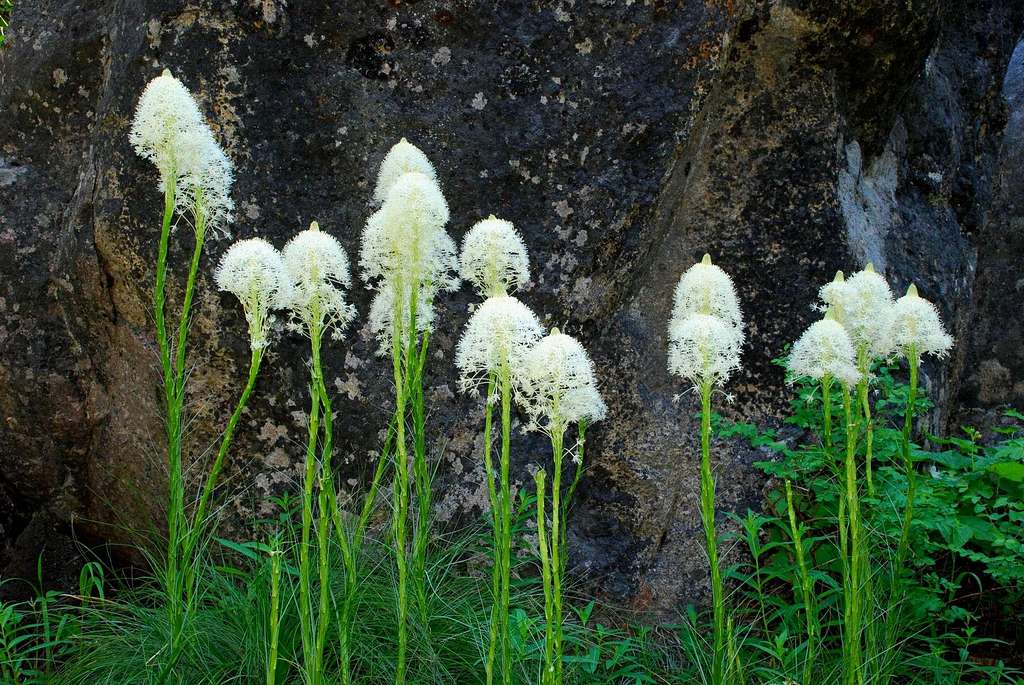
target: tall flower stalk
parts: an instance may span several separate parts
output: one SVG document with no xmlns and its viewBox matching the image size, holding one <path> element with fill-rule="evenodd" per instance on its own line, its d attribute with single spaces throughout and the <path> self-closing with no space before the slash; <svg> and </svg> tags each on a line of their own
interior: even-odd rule
<svg viewBox="0 0 1024 685">
<path fill-rule="evenodd" d="M 912 456 L 913 427 L 919 382 L 921 356 L 929 354 L 941 358 L 947 355 L 953 344 L 953 339 L 946 331 L 936 308 L 932 303 L 920 297 L 916 286 L 911 283 L 906 294 L 895 302 L 885 328 L 888 344 L 896 357 L 907 360 L 909 375 L 909 386 L 903 421 L 901 449 L 903 465 L 906 473 L 907 487 L 900 535 L 893 564 L 891 598 L 886 623 L 886 639 L 887 657 L 882 665 L 880 683 L 891 682 L 893 668 L 898 660 L 897 640 L 905 593 L 903 583 L 903 569 L 910 551 L 910 537 L 916 493 L 917 475 Z"/>
<path fill-rule="evenodd" d="M 508 295 L 496 295 L 489 298 L 476 308 L 465 329 L 456 349 L 456 364 L 461 372 L 460 386 L 465 391 L 477 391 L 482 385 L 487 388 L 485 411 L 484 460 L 491 500 L 494 541 L 494 584 L 497 590 L 492 608 L 488 657 L 484 672 L 488 683 L 493 682 L 495 673 L 494 662 L 496 654 L 500 655 L 501 683 L 513 683 L 511 641 L 509 631 L 509 607 L 511 564 L 511 518 L 512 496 L 510 484 L 510 464 L 511 410 L 513 393 L 519 391 L 516 373 L 525 366 L 527 354 L 543 332 L 536 315 L 518 299 Z M 500 402 L 501 429 L 500 453 L 497 474 L 493 474 L 490 454 L 492 405 Z"/>
<path fill-rule="evenodd" d="M 711 575 L 713 626 L 713 645 L 711 669 L 711 682 L 716 685 L 725 683 L 726 647 L 725 601 L 715 525 L 715 485 L 710 455 L 712 392 L 725 382 L 740 365 L 740 352 L 744 338 L 742 316 L 732 281 L 722 269 L 712 263 L 709 254 L 682 275 L 675 291 L 673 311 L 668 330 L 669 340 L 668 367 L 670 372 L 689 382 L 700 395 L 701 417 L 700 508 Z"/>
<path fill-rule="evenodd" d="M 299 551 L 299 586 L 300 633 L 303 655 L 303 669 L 307 684 L 319 685 L 323 677 L 323 658 L 330 615 L 329 546 L 331 520 L 328 505 L 333 496 L 332 454 L 333 448 L 333 415 L 325 387 L 321 353 L 325 334 L 338 340 L 355 314 L 354 308 L 346 300 L 343 289 L 352 286 L 347 254 L 335 238 L 319 230 L 317 222 L 312 222 L 309 228 L 293 237 L 283 249 L 283 260 L 289 284 L 290 327 L 309 339 L 311 356 L 310 409 L 302 491 L 301 536 Z M 313 570 L 311 566 L 313 537 L 314 492 L 317 500 L 315 533 L 318 556 L 317 576 L 319 593 L 315 605 L 313 595 Z M 323 451 L 318 455 L 321 413 L 324 421 Z"/>
<path fill-rule="evenodd" d="M 216 455 L 193 513 L 185 528 L 184 552 L 187 595 L 193 603 L 196 595 L 194 569 L 194 557 L 206 533 L 208 509 L 227 455 L 235 430 L 256 383 L 265 350 L 269 344 L 273 310 L 287 306 L 290 293 L 283 260 L 279 252 L 264 240 L 257 238 L 235 242 L 225 253 L 215 273 L 215 281 L 220 290 L 234 294 L 240 301 L 248 324 L 250 344 L 250 358 L 248 379 L 222 436 Z"/>
<path fill-rule="evenodd" d="M 862 672 L 862 625 L 863 621 L 862 590 L 868 568 L 860 514 L 856 461 L 857 425 L 850 391 L 862 381 L 862 374 L 857 365 L 857 354 L 846 328 L 835 320 L 835 312 L 830 310 L 825 318 L 812 324 L 794 344 L 788 362 L 791 379 L 810 378 L 820 381 L 823 392 L 824 441 L 826 452 L 831 453 L 831 388 L 835 382 L 841 386 L 843 397 L 846 443 L 838 519 L 840 560 L 843 573 L 843 633 L 844 681 L 847 685 L 858 682 Z M 808 613 L 809 639 L 812 629 Z M 805 609 L 811 610 L 805 597 Z M 813 669 L 813 662 L 806 667 Z M 795 527 L 795 518 L 790 522 Z"/>
<path fill-rule="evenodd" d="M 186 351 L 192 299 L 202 252 L 207 232 L 221 228 L 229 219 L 233 205 L 229 195 L 232 181 L 231 163 L 216 142 L 192 95 L 167 69 L 148 84 L 140 98 L 128 137 L 136 153 L 156 165 L 160 178 L 159 187 L 165 197 L 158 251 L 154 295 L 154 315 L 164 388 L 165 423 L 169 472 L 168 543 L 165 568 L 163 572 L 170 629 L 169 663 L 173 663 L 180 644 L 186 607 L 183 597 L 186 592 L 189 561 L 184 556 L 188 525 L 186 520 L 183 475 L 183 439 Z M 167 265 L 171 233 L 175 215 L 191 223 L 194 229 L 194 245 L 178 325 L 176 346 L 172 349 L 166 316 Z"/>
<path fill-rule="evenodd" d="M 490 507 L 493 540 L 492 591 L 493 597 L 485 671 L 486 683 L 493 684 L 495 660 L 500 652 L 502 659 L 502 680 L 507 683 L 511 676 L 505 655 L 509 652 L 508 618 L 507 613 L 510 576 L 510 529 L 510 512 L 509 463 L 510 400 L 512 387 L 511 368 L 506 360 L 500 358 L 486 361 L 474 357 L 479 351 L 461 347 L 464 356 L 456 360 L 463 373 L 463 388 L 475 390 L 486 383 L 483 458 Z M 477 222 L 465 235 L 459 259 L 460 275 L 483 297 L 501 298 L 525 285 L 530 279 L 528 252 L 524 242 L 512 223 L 490 215 L 487 219 Z M 502 399 L 502 433 L 499 472 L 495 472 L 492 455 L 493 406 L 499 394 Z M 539 337 L 529 316 L 524 316 L 527 338 Z M 509 305 L 522 315 L 524 308 Z M 478 325 L 487 324 L 480 318 Z M 515 353 L 521 354 L 521 344 Z"/>
<path fill-rule="evenodd" d="M 547 434 L 551 440 L 553 457 L 553 477 L 551 485 L 551 536 L 544 534 L 543 470 L 538 475 L 538 522 L 542 564 L 549 569 L 543 571 L 546 626 L 544 684 L 559 685 L 563 682 L 563 610 L 562 581 L 565 572 L 566 550 L 566 532 L 565 507 L 561 500 L 564 435 L 572 423 L 579 424 L 580 448 L 585 438 L 586 425 L 605 418 L 607 410 L 598 390 L 592 361 L 580 343 L 573 337 L 563 334 L 557 328 L 533 346 L 527 355 L 521 378 L 523 403 L 532 420 L 532 425 Z M 577 478 L 582 461 L 582 451 L 572 457 L 577 461 Z"/>
<path fill-rule="evenodd" d="M 396 685 L 404 683 L 407 675 L 409 575 L 421 625 L 427 626 L 429 619 L 426 579 L 426 561 L 432 496 L 426 450 L 423 374 L 433 321 L 433 299 L 439 291 L 458 288 L 456 246 L 445 230 L 450 211 L 438 184 L 436 171 L 422 152 L 403 138 L 382 160 L 373 199 L 382 206 L 366 222 L 360 256 L 361 275 L 368 286 L 378 289 L 370 310 L 370 325 L 380 340 L 382 353 L 390 350 L 395 391 L 395 420 L 393 497 L 395 512 L 391 523 L 398 576 L 398 652 L 396 660 Z M 411 563 L 409 557 L 410 490 L 409 442 L 412 446 L 412 486 L 416 500 Z M 407 435 L 407 418 L 411 413 L 412 436 Z"/>
</svg>

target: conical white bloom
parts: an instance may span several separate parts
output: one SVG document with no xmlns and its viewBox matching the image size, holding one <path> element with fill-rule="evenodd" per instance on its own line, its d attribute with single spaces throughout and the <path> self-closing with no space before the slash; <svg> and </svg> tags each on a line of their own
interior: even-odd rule
<svg viewBox="0 0 1024 685">
<path fill-rule="evenodd" d="M 169 183 L 175 184 L 175 209 L 180 213 L 191 213 L 195 221 L 197 212 L 201 212 L 208 228 L 217 231 L 229 220 L 233 205 L 229 195 L 233 177 L 232 165 L 214 138 L 195 100 L 181 82 L 166 70 L 148 84 L 140 98 L 128 138 L 138 154 L 154 163 L 160 174 L 160 190 L 165 191 Z"/>
<path fill-rule="evenodd" d="M 740 369 L 740 354 L 743 341 L 742 329 L 717 316 L 697 313 L 680 320 L 672 319 L 669 330 L 668 370 L 698 386 L 707 383 L 714 386 L 724 383 L 734 371 Z"/>
<path fill-rule="evenodd" d="M 840 271 L 834 281 L 822 287 L 820 291 L 820 298 L 834 314 L 836 320 L 845 327 L 855 347 L 864 350 L 873 359 L 885 357 L 892 351 L 888 346 L 885 324 L 891 313 L 893 298 L 890 288 L 884 278 L 873 270 L 871 264 L 844 282 Z"/>
<path fill-rule="evenodd" d="M 862 379 L 857 367 L 855 350 L 845 327 L 833 319 L 827 317 L 812 324 L 801 336 L 793 346 L 787 365 L 793 379 L 806 377 L 820 380 L 827 376 L 849 387 L 856 385 Z"/>
<path fill-rule="evenodd" d="M 599 393 L 593 363 L 583 346 L 574 338 L 555 329 L 531 348 L 526 357 L 519 379 L 523 392 L 525 408 L 532 418 L 535 425 L 549 434 L 561 434 L 569 424 L 584 420 L 591 424 L 606 417 L 607 408 Z"/>
<path fill-rule="evenodd" d="M 250 343 L 253 350 L 267 346 L 269 329 L 272 322 L 271 309 L 287 307 L 289 286 L 282 256 L 271 244 L 262 239 L 255 238 L 236 242 L 227 250 L 215 272 L 215 282 L 220 290 L 232 293 L 240 300 L 249 326 Z"/>
<path fill-rule="evenodd" d="M 460 273 L 463 279 L 470 282 L 482 297 L 512 293 L 529 281 L 529 262 L 527 248 L 522 238 L 512 223 L 492 216 L 476 223 L 464 236 L 460 259 Z"/>
<path fill-rule="evenodd" d="M 672 320 L 680 322 L 692 314 L 701 314 L 717 316 L 729 324 L 738 327 L 742 327 L 742 315 L 733 282 L 726 272 L 712 263 L 709 255 L 705 255 L 702 261 L 689 268 L 681 277 L 675 291 Z"/>
<path fill-rule="evenodd" d="M 285 246 L 282 252 L 286 271 L 290 284 L 289 306 L 292 316 L 292 328 L 307 335 L 316 330 L 326 334 L 329 330 L 334 338 L 340 338 L 342 332 L 355 315 L 355 308 L 347 303 L 342 289 L 352 286 L 347 255 L 341 245 L 334 237 L 320 231 L 317 222 L 312 222 L 310 228 L 294 236 Z"/>
<path fill-rule="evenodd" d="M 381 163 L 374 193 L 374 202 L 379 205 L 386 201 L 388 194 L 398 178 L 407 173 L 416 172 L 425 176 L 437 183 L 437 177 L 435 169 L 424 153 L 418 148 L 403 138 L 391 148 Z"/>
<path fill-rule="evenodd" d="M 372 301 L 367 321 L 381 344 L 377 352 L 382 355 L 390 353 L 392 346 L 392 337 L 395 331 L 396 297 L 395 290 L 388 282 L 382 283 Z M 422 289 L 417 299 L 416 316 L 417 333 L 433 330 L 435 314 L 431 294 Z M 407 296 L 400 299 L 402 306 L 400 328 L 405 329 L 410 318 L 411 301 Z M 409 340 L 404 340 L 403 345 L 407 344 Z"/>
<path fill-rule="evenodd" d="M 364 281 L 369 285 L 381 279 L 409 288 L 413 284 L 422 284 L 433 291 L 457 289 L 459 282 L 457 275 L 457 246 L 444 229 L 449 217 L 447 204 L 436 183 L 428 177 L 418 172 L 405 173 L 395 181 L 382 208 L 370 217 L 364 230 L 360 255 L 360 265 Z"/>
<path fill-rule="evenodd" d="M 169 181 L 175 182 L 185 165 L 179 157 L 182 151 L 182 141 L 196 136 L 199 131 L 207 130 L 205 121 L 194 98 L 181 82 L 165 69 L 162 74 L 149 82 L 140 97 L 129 134 L 129 141 L 140 156 L 152 162 L 160 172 L 162 190 Z"/>
<path fill-rule="evenodd" d="M 918 355 L 931 354 L 941 357 L 946 355 L 952 346 L 954 340 L 945 330 L 936 307 L 929 301 L 920 297 L 915 286 L 911 285 L 906 295 L 896 300 L 888 321 L 887 339 L 891 350 L 900 356 L 907 356 L 913 349 Z"/>
<path fill-rule="evenodd" d="M 499 296 L 486 299 L 475 311 L 467 324 L 456 350 L 456 364 L 461 372 L 460 385 L 465 391 L 486 383 L 489 374 L 507 368 L 515 378 L 524 367 L 527 354 L 532 346 L 544 333 L 538 318 L 527 306 L 512 296 Z"/>
</svg>

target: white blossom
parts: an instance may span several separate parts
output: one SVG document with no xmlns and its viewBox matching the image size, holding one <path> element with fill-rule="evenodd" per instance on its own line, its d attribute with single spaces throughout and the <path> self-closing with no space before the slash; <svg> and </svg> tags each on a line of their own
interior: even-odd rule
<svg viewBox="0 0 1024 685">
<path fill-rule="evenodd" d="M 543 330 L 537 317 L 528 307 L 514 297 L 505 295 L 488 298 L 474 312 L 466 326 L 456 349 L 456 364 L 461 372 L 460 385 L 463 390 L 471 390 L 486 382 L 490 373 L 509 372 L 514 378 L 524 367 L 527 354 L 536 341 L 543 335 Z"/>
<path fill-rule="evenodd" d="M 906 295 L 896 300 L 887 323 L 886 337 L 889 348 L 897 355 L 903 357 L 909 355 L 912 351 L 919 355 L 930 354 L 942 357 L 948 353 L 953 343 L 952 337 L 946 332 L 936 307 L 929 301 L 920 297 L 915 286 L 911 284 Z"/>
<path fill-rule="evenodd" d="M 346 300 L 342 289 L 352 286 L 347 255 L 341 245 L 334 237 L 320 231 L 318 224 L 314 221 L 307 230 L 300 232 L 287 243 L 282 251 L 285 268 L 290 284 L 289 306 L 292 317 L 292 328 L 307 335 L 329 332 L 337 339 L 354 316 L 356 310 Z"/>
<path fill-rule="evenodd" d="M 821 288 L 820 297 L 839 323 L 845 327 L 855 347 L 867 353 L 871 359 L 883 358 L 891 352 L 886 334 L 885 323 L 890 316 L 893 303 L 892 293 L 885 279 L 869 265 L 846 281 L 840 271 L 835 280 Z"/>
<path fill-rule="evenodd" d="M 672 320 L 680 322 L 692 314 L 713 315 L 736 327 L 742 327 L 742 315 L 733 282 L 726 272 L 712 263 L 709 255 L 705 255 L 702 261 L 689 268 L 681 277 L 675 290 Z"/>
<path fill-rule="evenodd" d="M 460 258 L 460 273 L 463 279 L 470 282 L 482 297 L 512 293 L 527 283 L 530 279 L 528 252 L 523 239 L 512 223 L 491 215 L 473 226 L 464 237 Z"/>
<path fill-rule="evenodd" d="M 418 148 L 410 143 L 404 137 L 392 147 L 386 155 L 381 164 L 374 193 L 374 201 L 378 206 L 386 201 L 388 194 L 395 183 L 402 175 L 412 172 L 417 172 L 437 183 L 438 181 L 435 169 L 424 153 Z"/>
<path fill-rule="evenodd" d="M 212 231 L 222 230 L 234 207 L 229 195 L 234 173 L 231 162 L 217 143 L 192 94 L 166 69 L 161 75 L 150 81 L 140 97 L 129 135 L 129 141 L 140 156 L 152 162 L 158 169 L 160 176 L 159 188 L 164 192 L 171 183 L 175 188 L 175 210 L 181 214 L 191 214 L 194 224 L 201 217 Z"/>
<path fill-rule="evenodd" d="M 457 275 L 457 247 L 445 230 L 449 215 L 447 204 L 435 181 L 421 173 L 411 172 L 400 176 L 392 186 L 383 207 L 370 217 L 363 232 L 360 260 L 362 276 L 367 285 L 372 285 L 381 280 L 386 280 L 396 287 L 400 285 L 407 290 L 417 284 L 432 291 L 457 289 L 459 282 Z"/>
<path fill-rule="evenodd" d="M 699 313 L 694 313 L 680 320 L 674 318 L 670 324 L 669 337 L 668 367 L 670 372 L 687 380 L 698 387 L 705 385 L 717 386 L 723 384 L 740 366 L 740 354 L 744 336 L 741 328 L 716 315 Z"/>
<path fill-rule="evenodd" d="M 550 434 L 562 434 L 569 424 L 584 421 L 592 423 L 606 417 L 607 409 L 598 389 L 593 363 L 583 346 L 574 338 L 555 329 L 551 333 L 540 340 L 527 353 L 524 366 L 518 374 L 525 408 L 535 426 Z"/>
<path fill-rule="evenodd" d="M 271 244 L 259 237 L 236 242 L 227 250 L 215 272 L 215 281 L 219 289 L 233 294 L 240 300 L 248 323 L 251 349 L 262 349 L 267 345 L 270 326 L 273 320 L 270 310 L 287 307 L 289 299 L 289 285 L 282 256 Z"/>
<path fill-rule="evenodd" d="M 819 380 L 829 377 L 838 381 L 848 387 L 856 385 L 861 379 L 861 374 L 857 368 L 856 353 L 852 342 L 845 327 L 828 315 L 827 317 L 812 324 L 793 345 L 787 364 L 792 379 L 803 378 L 811 378 Z"/>
</svg>

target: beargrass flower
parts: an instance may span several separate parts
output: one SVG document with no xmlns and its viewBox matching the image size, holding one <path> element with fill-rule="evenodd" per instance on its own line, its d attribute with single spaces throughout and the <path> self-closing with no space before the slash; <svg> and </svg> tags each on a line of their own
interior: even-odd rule
<svg viewBox="0 0 1024 685">
<path fill-rule="evenodd" d="M 513 292 L 527 283 L 530 277 L 528 251 L 521 236 L 512 223 L 490 215 L 487 219 L 477 222 L 464 236 L 460 258 L 460 273 L 463 279 L 471 283 L 482 297 L 507 294 Z"/>
<path fill-rule="evenodd" d="M 285 246 L 282 252 L 284 264 L 289 283 L 289 307 L 292 319 L 291 328 L 311 337 L 314 332 L 321 334 L 330 331 L 334 339 L 340 339 L 342 333 L 355 314 L 355 308 L 347 302 L 342 289 L 351 286 L 351 277 L 347 255 L 338 241 L 332 236 L 320 231 L 318 223 L 314 221 L 309 228 L 293 237 Z"/>
<path fill-rule="evenodd" d="M 702 314 L 716 316 L 728 324 L 737 327 L 742 327 L 742 315 L 733 282 L 726 272 L 711 262 L 710 255 L 705 254 L 702 261 L 689 268 L 681 277 L 675 291 L 672 321 L 680 322 L 692 314 Z"/>
<path fill-rule="evenodd" d="M 562 433 L 569 424 L 585 421 L 588 425 L 606 417 L 607 408 L 598 390 L 593 362 L 584 348 L 574 337 L 562 333 L 556 328 L 532 347 L 527 354 L 521 376 L 526 411 L 532 417 L 533 426 L 547 433 Z"/>
<path fill-rule="evenodd" d="M 837 321 L 829 316 L 814 323 L 803 333 L 793 346 L 787 364 L 792 380 L 800 378 L 812 378 L 818 380 L 828 377 L 838 381 L 848 388 L 856 385 L 862 378 L 857 366 L 856 353 L 846 329 Z"/>
<path fill-rule="evenodd" d="M 426 176 L 436 184 L 438 181 L 435 169 L 424 153 L 417 147 L 409 142 L 404 137 L 392 147 L 386 155 L 381 164 L 374 193 L 374 201 L 378 206 L 386 201 L 388 194 L 398 178 L 407 173 L 416 172 Z"/>
<path fill-rule="evenodd" d="M 201 214 L 206 228 L 220 230 L 229 219 L 234 206 L 230 196 L 230 188 L 233 181 L 233 169 L 230 161 L 217 143 L 194 98 L 181 82 L 166 70 L 148 84 L 141 95 L 129 134 L 129 141 L 140 156 L 152 162 L 158 169 L 160 176 L 159 189 L 164 192 L 174 185 L 176 212 L 191 214 L 196 221 Z"/>
<path fill-rule="evenodd" d="M 282 256 L 271 244 L 260 238 L 237 241 L 227 250 L 215 272 L 215 281 L 219 289 L 234 294 L 241 303 L 249 326 L 250 344 L 253 350 L 264 348 L 268 342 L 269 329 L 273 321 L 271 310 L 288 306 L 289 286 Z"/>
<path fill-rule="evenodd" d="M 691 382 L 695 386 L 717 386 L 723 384 L 740 366 L 740 353 L 744 338 L 742 329 L 715 315 L 697 313 L 688 316 L 681 320 L 673 320 L 669 329 L 669 346 L 668 365 L 671 372 Z"/>
<path fill-rule="evenodd" d="M 489 375 L 504 370 L 518 378 L 525 366 L 526 358 L 531 348 L 544 333 L 537 316 L 525 305 L 514 297 L 506 295 L 488 298 L 475 311 L 467 324 L 456 350 L 456 365 L 461 370 L 460 386 L 465 392 L 486 383 Z"/>
<path fill-rule="evenodd" d="M 893 296 L 885 279 L 869 263 L 864 269 L 845 281 L 842 272 L 837 273 L 835 280 L 821 288 L 820 297 L 828 309 L 832 311 L 837 321 L 845 327 L 855 348 L 864 350 L 874 359 L 885 357 L 890 353 L 885 327 L 893 304 Z"/>
<path fill-rule="evenodd" d="M 952 337 L 946 332 L 936 307 L 929 301 L 919 296 L 916 286 L 912 284 L 905 295 L 896 300 L 887 323 L 887 340 L 889 348 L 900 357 L 908 356 L 912 351 L 919 355 L 930 354 L 941 357 L 948 353 L 953 343 Z"/>
<path fill-rule="evenodd" d="M 382 208 L 370 217 L 364 229 L 360 257 L 360 265 L 364 281 L 370 286 L 381 280 L 408 288 L 415 284 L 422 284 L 433 291 L 457 289 L 459 282 L 457 275 L 457 247 L 445 230 L 449 215 L 448 206 L 435 181 L 420 172 L 409 172 L 399 177 L 392 185 Z"/>
</svg>

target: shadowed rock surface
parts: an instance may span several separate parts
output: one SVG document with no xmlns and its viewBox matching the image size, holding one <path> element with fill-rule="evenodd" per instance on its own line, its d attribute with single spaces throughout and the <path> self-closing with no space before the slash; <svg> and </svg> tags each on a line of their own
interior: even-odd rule
<svg viewBox="0 0 1024 685">
<path fill-rule="evenodd" d="M 160 393 L 149 303 L 161 204 L 154 171 L 131 152 L 126 135 L 136 99 L 145 83 L 167 66 L 193 90 L 237 167 L 235 237 L 264 236 L 279 246 L 314 218 L 355 256 L 377 166 L 389 146 L 405 135 L 434 160 L 452 210 L 454 238 L 491 212 L 515 222 L 530 246 L 535 279 L 521 296 L 547 323 L 582 337 L 598 365 L 611 416 L 593 429 L 571 531 L 572 561 L 604 597 L 663 612 L 704 594 L 705 571 L 697 507 L 698 440 L 692 399 L 665 370 L 665 325 L 677 276 L 706 251 L 735 276 L 749 324 L 744 370 L 729 386 L 734 402 L 715 401 L 724 413 L 767 423 L 779 419 L 789 396 L 773 359 L 812 320 L 816 288 L 841 268 L 851 272 L 870 259 L 899 291 L 912 280 L 941 307 L 959 341 L 952 359 L 926 368 L 926 382 L 939 404 L 934 430 L 965 408 L 1021 403 L 1020 188 L 1020 56 L 1002 84 L 1024 21 L 1021 3 L 883 0 L 482 3 L 458 2 L 383 3 L 103 1 L 88 4 L 26 0 L 15 7 L 11 37 L 0 55 L 0 533 L 0 563 L 19 570 L 47 544 L 55 556 L 68 554 L 61 538 L 124 539 L 122 529 L 160 530 L 166 469 L 160 445 Z M 230 466 L 226 523 L 237 528 L 274 511 L 269 496 L 297 488 L 307 402 L 304 340 L 284 333 L 276 340 L 237 435 Z M 486 499 L 480 459 L 480 401 L 457 394 L 452 350 L 474 297 L 466 290 L 441 301 L 427 382 L 438 475 L 438 514 L 444 521 L 474 514 Z M 209 244 L 195 312 L 191 393 L 193 478 L 197 478 L 244 379 L 248 338 L 239 306 L 212 288 L 212 267 L 229 243 Z M 389 415 L 389 371 L 361 318 L 343 343 L 330 345 L 324 358 L 336 408 L 336 457 L 344 490 L 357 493 Z M 722 510 L 759 508 L 765 483 L 752 464 L 765 455 L 720 443 L 719 491 Z M 517 434 L 514 469 L 521 484 L 548 453 L 544 439 Z M 173 236 L 171 300 L 176 303 L 192 234 L 185 227 Z M 353 300 L 365 316 L 371 294 L 357 288 Z"/>
</svg>

